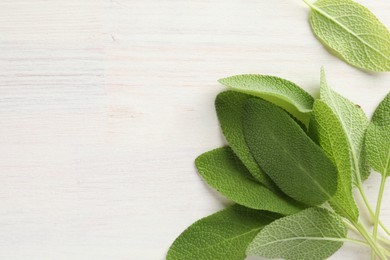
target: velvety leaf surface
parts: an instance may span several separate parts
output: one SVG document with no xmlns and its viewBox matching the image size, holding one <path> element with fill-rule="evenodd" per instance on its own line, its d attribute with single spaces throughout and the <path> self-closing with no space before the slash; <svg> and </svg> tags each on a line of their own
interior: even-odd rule
<svg viewBox="0 0 390 260">
<path fill-rule="evenodd" d="M 184 231 L 175 241 L 170 248 L 167 255 L 167 260 L 236 260 L 245 258 L 245 251 L 248 245 L 257 234 L 263 227 L 279 217 L 277 214 L 273 214 L 269 212 L 248 209 L 238 205 L 233 206 L 197 221 Z"/>
<path fill-rule="evenodd" d="M 390 71 L 390 34 L 388 30 L 368 9 L 354 1 L 350 0 L 319 0 L 313 4 L 306 0 L 312 9 L 310 20 L 311 27 L 313 32 L 320 40 L 323 43 L 340 56 L 347 62 L 357 67 L 372 71 Z"/>
<path fill-rule="evenodd" d="M 380 104 L 375 111 L 371 122 L 368 128 L 366 133 L 365 146 L 369 163 L 372 168 L 385 176 L 390 176 L 390 92 Z"/>
<path fill-rule="evenodd" d="M 368 120 L 363 110 L 357 105 L 332 90 L 327 84 L 323 68 L 321 71 L 321 80 L 320 97 L 332 110 L 340 122 L 348 140 L 348 146 L 351 153 L 353 174 L 353 183 L 358 186 L 360 185 L 362 181 L 368 178 L 370 172 L 363 147 L 364 143 L 364 137 L 368 124 Z"/>
<path fill-rule="evenodd" d="M 374 113 L 371 122 L 374 124 L 378 126 L 389 126 L 390 124 L 390 94 L 389 92 L 380 104 L 379 104 Z"/>
<path fill-rule="evenodd" d="M 242 123 L 242 115 L 244 102 L 253 96 L 248 95 L 233 91 L 226 91 L 219 94 L 216 99 L 215 104 L 217 114 L 222 131 L 230 147 L 239 158 L 253 176 L 256 179 L 267 187 L 271 187 L 273 186 L 269 178 L 260 168 L 250 152 L 244 137 Z"/>
<path fill-rule="evenodd" d="M 356 205 L 352 192 L 352 160 L 350 151 L 348 145 L 348 140 L 339 120 L 330 108 L 321 100 L 316 100 L 314 104 L 312 115 L 309 127 L 309 132 L 313 140 L 321 147 L 337 168 L 338 174 L 338 184 L 336 193 L 329 202 L 335 211 L 341 215 L 351 220 L 358 221 L 359 211 Z"/>
<path fill-rule="evenodd" d="M 304 123 L 308 123 L 309 115 L 314 101 L 313 97 L 301 88 L 292 82 L 278 77 L 263 75 L 248 74 L 244 75 L 238 75 L 218 80 L 219 82 L 228 88 L 236 91 L 260 97 L 274 103 L 283 108 L 296 118 Z"/>
<path fill-rule="evenodd" d="M 239 204 L 250 208 L 269 211 L 284 214 L 292 214 L 302 209 L 290 198 L 276 194 L 271 191 L 266 187 L 256 181 L 229 147 L 223 147 L 207 152 L 199 156 L 195 162 L 197 168 L 200 174 L 209 185 L 231 200 Z"/>
<path fill-rule="evenodd" d="M 337 215 L 324 209 L 318 208 L 310 208 L 293 215 L 276 220 L 264 228 L 255 238 L 250 244 L 247 250 L 247 255 L 252 256 L 262 256 L 268 258 L 281 258 L 291 260 L 317 260 L 326 259 L 339 249 L 343 243 L 342 239 L 347 236 L 347 230 L 341 218 Z"/>
<path fill-rule="evenodd" d="M 319 205 L 330 199 L 336 191 L 337 187 L 337 171 L 334 165 L 321 149 L 306 134 L 298 125 L 285 111 L 269 102 L 258 99 L 251 99 L 246 102 L 244 109 L 244 135 L 249 148 L 254 157 L 261 167 L 271 178 L 281 190 L 291 197 L 299 201 L 308 205 Z"/>
</svg>

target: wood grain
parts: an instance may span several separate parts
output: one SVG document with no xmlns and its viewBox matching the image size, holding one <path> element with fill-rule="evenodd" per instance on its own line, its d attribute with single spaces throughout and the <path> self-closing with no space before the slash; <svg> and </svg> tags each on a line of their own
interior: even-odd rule
<svg viewBox="0 0 390 260">
<path fill-rule="evenodd" d="M 215 82 L 218 78 L 241 73 L 257 73 L 277 75 L 292 80 L 314 94 L 318 93 L 319 71 L 321 65 L 325 66 L 330 84 L 338 91 L 359 104 L 369 114 L 390 89 L 390 74 L 367 74 L 347 65 L 328 53 L 313 36 L 308 25 L 308 8 L 299 0 L 280 0 L 274 1 L 244 0 L 111 0 L 55 1 L 35 0 L 1 0 L 0 5 L 0 167 L 0 259 L 163 259 L 170 244 L 181 231 L 195 220 L 223 207 L 228 202 L 206 187 L 197 175 L 193 165 L 194 158 L 201 153 L 224 144 L 213 108 L 214 96 L 223 89 Z M 360 1 L 390 27 L 390 1 Z M 347 246 L 332 259 L 367 259 L 367 251 L 353 246 Z M 367 181 L 366 189 L 371 200 L 375 201 L 378 178 L 374 176 Z M 390 224 L 389 200 L 384 199 L 383 220 Z"/>
</svg>

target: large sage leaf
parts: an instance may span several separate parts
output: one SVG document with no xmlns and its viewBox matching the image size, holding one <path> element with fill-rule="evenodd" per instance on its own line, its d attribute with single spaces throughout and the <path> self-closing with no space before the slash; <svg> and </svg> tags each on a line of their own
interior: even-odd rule
<svg viewBox="0 0 390 260">
<path fill-rule="evenodd" d="M 347 62 L 357 67 L 372 71 L 390 71 L 390 34 L 387 28 L 366 8 L 354 1 L 350 0 L 320 0 L 310 4 L 308 0 L 304 0 L 312 9 L 310 20 L 311 27 L 313 32 L 319 39 L 323 43 Z"/>
<path fill-rule="evenodd" d="M 348 140 L 348 147 L 350 151 L 352 160 L 353 180 L 354 185 L 360 186 L 362 181 L 368 178 L 370 173 L 363 147 L 365 131 L 368 125 L 368 120 L 363 110 L 357 105 L 332 90 L 327 84 L 324 70 L 321 68 L 321 78 L 320 97 L 332 110 L 340 122 Z"/>
<path fill-rule="evenodd" d="M 314 100 L 312 96 L 294 83 L 284 79 L 272 76 L 248 74 L 246 75 L 238 75 L 218 80 L 219 82 L 228 88 L 236 91 L 259 97 L 274 103 L 283 108 L 303 123 L 308 123 L 310 111 L 311 111 Z"/>
<path fill-rule="evenodd" d="M 292 214 L 302 209 L 291 198 L 274 193 L 263 185 L 257 182 L 242 163 L 235 155 L 229 147 L 223 147 L 207 152 L 199 156 L 195 162 L 197 168 L 200 174 L 209 185 L 231 200 L 239 204 L 250 208 L 269 211 L 284 214 Z"/>
<path fill-rule="evenodd" d="M 284 111 L 280 108 L 267 101 L 258 99 L 251 99 L 246 102 L 244 109 L 244 119 L 243 124 L 246 141 L 254 157 L 261 167 L 271 178 L 281 190 L 291 197 L 299 201 L 308 205 L 318 205 L 323 203 L 331 198 L 337 189 L 337 171 L 334 165 L 321 149 L 321 148 L 314 143 L 291 117 Z"/>
<path fill-rule="evenodd" d="M 253 96 L 251 96 L 233 91 L 225 91 L 218 95 L 215 102 L 215 106 L 222 131 L 230 147 L 239 158 L 253 176 L 253 177 L 266 186 L 272 188 L 273 185 L 269 178 L 260 168 L 250 152 L 244 137 L 242 125 L 242 114 L 244 102 Z"/>
<path fill-rule="evenodd" d="M 328 258 L 341 247 L 347 234 L 347 230 L 342 220 L 339 216 L 324 209 L 318 208 L 310 208 L 295 214 L 279 219 L 266 226 L 255 238 L 250 244 L 247 250 L 247 255 L 252 256 L 262 256 L 268 258 L 281 258 L 291 260 L 310 260 L 314 259 L 319 260 Z"/>
<path fill-rule="evenodd" d="M 203 259 L 224 260 L 231 260 L 244 259 L 247 246 L 263 227 L 279 217 L 277 214 L 273 214 L 269 212 L 248 209 L 238 205 L 233 206 L 197 221 L 184 231 L 175 241 L 170 248 L 167 255 L 167 260 L 199 260 Z"/>
<path fill-rule="evenodd" d="M 337 117 L 329 107 L 322 100 L 316 100 L 314 104 L 312 115 L 309 127 L 309 133 L 313 139 L 324 151 L 336 166 L 338 173 L 338 184 L 336 192 L 329 202 L 335 211 L 344 217 L 354 221 L 358 221 L 359 212 L 352 193 L 352 160 L 350 151 L 348 147 L 348 139 Z"/>
<path fill-rule="evenodd" d="M 385 176 L 390 176 L 390 92 L 380 104 L 375 111 L 371 122 L 366 132 L 365 145 L 368 160 L 371 167 L 378 172 Z"/>
</svg>

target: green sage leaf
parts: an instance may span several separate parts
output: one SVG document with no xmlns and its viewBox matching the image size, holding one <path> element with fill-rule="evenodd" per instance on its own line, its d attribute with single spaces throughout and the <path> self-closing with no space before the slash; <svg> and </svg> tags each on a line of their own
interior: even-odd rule
<svg viewBox="0 0 390 260">
<path fill-rule="evenodd" d="M 312 115 L 309 127 L 309 133 L 313 140 L 323 149 L 326 154 L 332 161 L 336 167 L 338 172 L 338 184 L 336 192 L 329 202 L 333 209 L 342 216 L 354 221 L 357 221 L 359 216 L 359 212 L 354 199 L 352 191 L 352 160 L 350 151 L 348 145 L 348 140 L 346 134 L 343 129 L 340 122 L 337 117 L 329 107 L 322 100 L 316 100 L 314 104 Z"/>
<path fill-rule="evenodd" d="M 232 90 L 263 98 L 264 99 L 274 103 L 283 108 L 299 120 L 306 124 L 308 123 L 311 109 L 314 101 L 313 97 L 301 88 L 292 82 L 278 77 L 263 75 L 246 74 L 248 75 L 238 75 L 226 78 L 220 79 L 219 82 L 228 88 Z"/>
<path fill-rule="evenodd" d="M 298 201 L 310 205 L 318 205 L 323 203 L 331 198 L 337 189 L 337 171 L 334 165 L 321 149 L 306 134 L 299 126 L 285 111 L 269 102 L 257 99 L 251 99 L 246 102 L 244 109 L 244 134 L 249 148 L 254 157 L 261 167 L 284 193 Z"/>
<path fill-rule="evenodd" d="M 312 9 L 310 20 L 310 24 L 313 32 L 319 39 L 324 44 L 348 63 L 359 68 L 377 72 L 386 71 L 390 71 L 390 34 L 388 30 L 368 9 L 354 1 L 350 0 L 319 0 L 314 3 L 310 3 L 306 0 L 305 1 Z"/>
<path fill-rule="evenodd" d="M 389 126 L 390 124 L 390 94 L 389 92 L 380 104 L 379 104 L 374 113 L 372 117 L 371 123 L 381 127 L 384 126 Z"/>
<path fill-rule="evenodd" d="M 199 173 L 210 186 L 218 191 L 229 199 L 239 204 L 250 208 L 269 211 L 288 215 L 296 212 L 302 209 L 297 203 L 290 198 L 272 192 L 268 188 L 256 181 L 246 168 L 229 147 L 223 147 L 205 153 L 201 155 L 196 159 L 195 163 Z"/>
<path fill-rule="evenodd" d="M 265 173 L 260 168 L 250 152 L 245 140 L 242 125 L 242 115 L 244 102 L 253 96 L 248 95 L 233 91 L 225 91 L 218 95 L 215 102 L 215 106 L 222 131 L 230 147 L 246 167 L 253 176 L 256 179 L 267 187 L 273 187 L 273 183 Z"/>
<path fill-rule="evenodd" d="M 338 215 L 321 208 L 310 208 L 293 215 L 276 220 L 262 229 L 250 244 L 247 250 L 247 255 L 252 256 L 260 256 L 268 258 L 281 258 L 291 260 L 310 260 L 314 259 L 319 260 L 328 258 L 342 246 L 347 234 L 347 230 L 342 220 Z"/>
<path fill-rule="evenodd" d="M 167 255 L 167 260 L 198 260 L 202 259 L 225 260 L 245 259 L 245 251 L 248 245 L 252 240 L 264 226 L 279 218 L 279 215 L 268 212 L 248 209 L 238 205 L 234 205 L 230 207 L 214 214 L 199 220 L 186 229 L 174 242 L 170 248 Z"/>
<path fill-rule="evenodd" d="M 363 110 L 357 105 L 335 92 L 327 85 L 324 69 L 321 69 L 321 80 L 320 97 L 332 110 L 340 122 L 348 140 L 348 147 L 351 153 L 353 175 L 353 184 L 356 186 L 360 186 L 362 181 L 366 180 L 370 173 L 364 149 L 363 148 L 365 132 L 368 125 L 368 120 Z"/>
<path fill-rule="evenodd" d="M 376 171 L 380 173 L 385 176 L 390 176 L 390 93 L 388 93 L 384 100 L 381 102 L 374 113 L 372 120 L 366 132 L 365 145 L 368 161 L 371 167 Z"/>
</svg>

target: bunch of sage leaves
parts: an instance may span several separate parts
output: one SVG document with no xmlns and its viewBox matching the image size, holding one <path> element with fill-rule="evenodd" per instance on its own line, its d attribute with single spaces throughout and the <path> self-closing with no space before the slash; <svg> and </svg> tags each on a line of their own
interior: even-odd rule
<svg viewBox="0 0 390 260">
<path fill-rule="evenodd" d="M 218 81 L 229 89 L 216 97 L 215 105 L 220 125 L 229 146 L 218 148 L 200 155 L 195 162 L 198 171 L 207 184 L 236 204 L 196 222 L 188 228 L 174 241 L 167 254 L 167 260 L 197 259 L 232 260 L 243 259 L 247 256 L 304 260 L 309 259 L 325 259 L 335 253 L 346 241 L 371 248 L 373 258 L 386 259 L 390 254 L 390 239 L 378 235 L 379 225 L 390 236 L 388 231 L 379 219 L 381 202 L 386 179 L 390 172 L 390 92 L 377 108 L 370 122 L 361 108 L 331 89 L 326 82 L 325 73 L 321 69 L 320 97 L 315 99 L 300 87 L 290 81 L 273 76 L 257 75 L 240 75 L 222 79 Z M 383 175 L 375 212 L 368 203 L 362 184 L 369 176 L 371 168 Z M 366 210 L 372 218 L 373 232 L 361 221 L 360 210 Z M 353 192 L 354 188 L 363 199 L 365 207 L 358 207 Z M 348 230 L 357 233 L 356 237 L 348 237 Z"/>
</svg>

